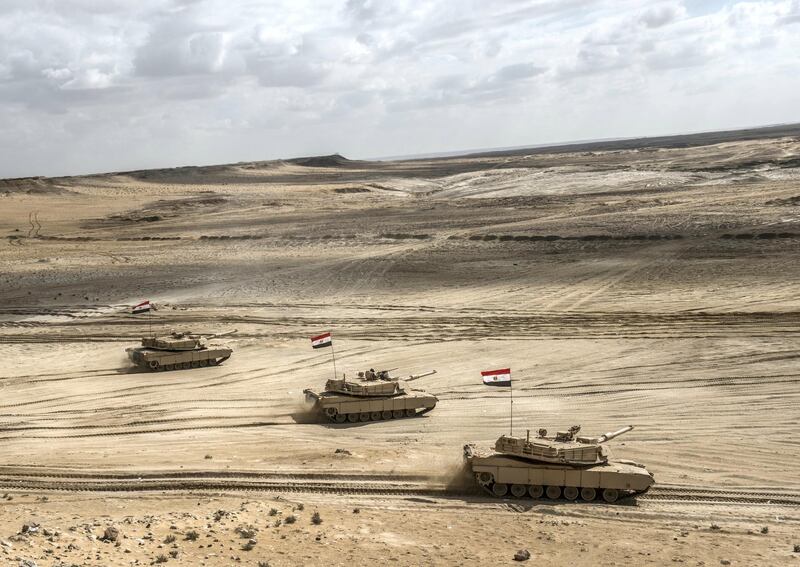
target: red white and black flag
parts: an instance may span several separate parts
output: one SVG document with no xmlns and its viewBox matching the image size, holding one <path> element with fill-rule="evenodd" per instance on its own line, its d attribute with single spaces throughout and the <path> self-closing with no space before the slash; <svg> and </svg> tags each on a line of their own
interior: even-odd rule
<svg viewBox="0 0 800 567">
<path fill-rule="evenodd" d="M 148 312 L 155 307 L 149 302 L 151 301 L 147 300 L 137 305 L 133 306 L 132 311 L 133 314 Z"/>
<path fill-rule="evenodd" d="M 332 339 L 331 334 L 332 333 L 328 332 L 311 338 L 312 346 L 315 349 L 327 347 L 332 347 Z"/>
<path fill-rule="evenodd" d="M 494 386 L 511 386 L 511 371 L 509 367 L 504 369 L 486 371 L 482 371 L 481 374 L 484 384 Z"/>
</svg>

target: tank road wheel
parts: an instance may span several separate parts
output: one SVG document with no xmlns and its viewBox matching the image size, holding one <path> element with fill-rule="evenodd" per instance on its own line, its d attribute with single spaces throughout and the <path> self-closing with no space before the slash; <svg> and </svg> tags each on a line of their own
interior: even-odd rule
<svg viewBox="0 0 800 567">
<path fill-rule="evenodd" d="M 382 420 L 388 420 L 392 418 L 393 417 L 393 413 L 390 411 L 386 410 L 381 413 Z"/>
<path fill-rule="evenodd" d="M 403 417 L 404 415 L 404 411 L 402 410 L 393 410 L 392 414 L 393 418 L 398 419 Z"/>
<path fill-rule="evenodd" d="M 370 419 L 373 421 L 380 421 L 382 418 L 382 413 L 380 412 L 375 411 L 370 413 Z"/>
<path fill-rule="evenodd" d="M 159 369 L 159 365 L 160 366 L 158 361 L 153 360 L 148 363 L 148 367 L 152 370 L 156 371 Z"/>
<path fill-rule="evenodd" d="M 205 367 L 209 364 L 207 359 L 203 359 L 199 361 L 199 366 L 201 367 Z"/>
<path fill-rule="evenodd" d="M 581 498 L 588 502 L 593 501 L 596 497 L 596 489 L 589 487 L 585 487 L 581 489 Z"/>
<path fill-rule="evenodd" d="M 510 488 L 511 494 L 516 498 L 521 498 L 525 496 L 528 488 L 524 485 L 518 484 L 512 484 Z"/>
<path fill-rule="evenodd" d="M 360 413 L 358 417 L 361 422 L 368 422 L 370 419 L 370 414 L 365 412 L 364 413 Z"/>
<path fill-rule="evenodd" d="M 346 414 L 348 422 L 353 423 L 354 423 L 358 422 L 359 418 L 359 414 L 353 413 L 349 413 L 351 414 Z"/>
<path fill-rule="evenodd" d="M 200 365 L 199 361 L 193 361 L 190 363 L 192 368 L 195 369 L 200 367 Z"/>
<path fill-rule="evenodd" d="M 537 499 L 541 498 L 544 493 L 544 488 L 540 485 L 530 485 L 528 488 L 528 493 L 533 499 Z"/>
<path fill-rule="evenodd" d="M 572 486 L 568 486 L 563 488 L 563 494 L 566 499 L 572 501 L 576 500 L 579 494 L 578 488 Z"/>
<path fill-rule="evenodd" d="M 209 359 L 208 362 L 208 366 L 216 366 L 220 363 L 216 360 L 218 359 L 213 358 L 215 359 Z"/>
<path fill-rule="evenodd" d="M 408 417 L 412 417 L 416 416 L 416 410 L 412 409 L 406 409 L 405 412 L 405 416 Z"/>
<path fill-rule="evenodd" d="M 606 488 L 602 494 L 604 500 L 608 503 L 612 503 L 616 502 L 619 497 L 619 493 L 617 489 L 610 488 Z"/>
<path fill-rule="evenodd" d="M 506 496 L 508 492 L 508 485 L 503 483 L 495 483 L 492 488 L 492 491 L 494 495 L 501 498 Z"/>
<path fill-rule="evenodd" d="M 334 418 L 335 422 L 338 423 L 344 423 L 347 419 L 347 415 L 343 414 L 336 414 Z"/>
<path fill-rule="evenodd" d="M 188 362 L 183 362 L 181 365 L 182 369 L 187 369 L 191 368 L 191 363 L 187 361 Z"/>
<path fill-rule="evenodd" d="M 552 500 L 560 499 L 561 494 L 561 487 L 557 486 L 548 486 L 545 491 L 548 498 Z"/>
<path fill-rule="evenodd" d="M 476 473 L 476 478 L 479 484 L 483 486 L 488 486 L 495 479 L 491 473 L 484 471 L 485 472 Z"/>
</svg>

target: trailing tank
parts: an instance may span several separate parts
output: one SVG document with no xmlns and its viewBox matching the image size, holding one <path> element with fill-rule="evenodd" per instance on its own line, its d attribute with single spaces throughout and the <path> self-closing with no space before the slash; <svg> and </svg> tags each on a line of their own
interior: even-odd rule
<svg viewBox="0 0 800 567">
<path fill-rule="evenodd" d="M 563 497 L 569 500 L 593 501 L 599 496 L 609 503 L 615 502 L 621 497 L 645 493 L 654 483 L 654 476 L 642 465 L 628 460 L 614 459 L 604 443 L 633 429 L 631 425 L 597 437 L 579 436 L 580 426 L 574 426 L 567 430 L 548 437 L 546 429 L 539 429 L 537 438 L 531 439 L 530 432 L 523 438 L 502 435 L 495 443 L 494 451 L 481 451 L 471 444 L 464 445 L 464 459 L 479 485 L 495 497 L 505 496 L 556 499 Z"/>
<path fill-rule="evenodd" d="M 158 337 L 142 337 L 141 346 L 126 349 L 129 358 L 133 364 L 140 368 L 154 371 L 196 368 L 218 365 L 228 359 L 233 352 L 230 348 L 208 345 L 207 340 L 232 334 L 236 330 L 225 333 L 205 336 L 181 332 L 173 332 L 169 335 Z"/>
<path fill-rule="evenodd" d="M 423 377 L 435 374 L 435 370 L 418 375 L 411 375 L 405 380 L 389 377 L 389 371 L 370 371 L 360 372 L 358 380 L 338 379 L 328 379 L 323 391 L 318 393 L 310 389 L 304 390 L 306 402 L 314 410 L 332 422 L 341 423 L 348 421 L 352 423 L 384 420 L 418 416 L 431 411 L 438 401 L 437 397 L 420 390 L 412 389 L 407 383 Z"/>
</svg>

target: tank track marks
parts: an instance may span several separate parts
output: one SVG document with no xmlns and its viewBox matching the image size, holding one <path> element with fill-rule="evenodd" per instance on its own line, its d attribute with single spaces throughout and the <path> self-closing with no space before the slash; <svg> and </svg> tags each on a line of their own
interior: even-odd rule
<svg viewBox="0 0 800 567">
<path fill-rule="evenodd" d="M 291 471 L 145 471 L 138 473 L 80 471 L 52 471 L 30 470 L 24 467 L 0 467 L 0 490 L 32 490 L 70 492 L 141 492 L 145 491 L 194 492 L 255 492 L 316 493 L 338 495 L 360 495 L 380 498 L 389 496 L 412 497 L 466 498 L 465 505 L 472 507 L 489 504 L 498 500 L 494 493 L 489 503 L 474 499 L 474 491 L 455 490 L 444 486 L 431 485 L 431 479 L 425 475 L 406 475 L 371 473 L 342 473 Z M 762 487 L 738 487 L 727 489 L 715 487 L 668 485 L 652 487 L 646 495 L 639 494 L 641 501 L 646 503 L 695 505 L 700 504 L 780 506 L 800 508 L 800 489 L 786 489 Z"/>
<path fill-rule="evenodd" d="M 671 485 L 660 485 L 652 488 L 647 494 L 642 496 L 642 501 L 675 502 L 693 502 L 701 504 L 712 503 L 720 503 L 789 506 L 800 507 L 800 491 L 777 488 L 759 487 L 750 488 L 742 487 L 727 488 Z"/>
<path fill-rule="evenodd" d="M 149 365 L 136 365 L 137 368 L 149 371 L 168 371 L 194 369 L 211 366 L 218 366 L 230 358 L 230 355 L 225 357 L 196 360 L 196 361 L 162 365 L 157 363 L 156 361 L 152 361 Z M 156 366 L 152 366 L 154 362 Z"/>
<path fill-rule="evenodd" d="M 313 481 L 362 482 L 369 481 L 399 484 L 417 484 L 422 483 L 428 486 L 436 478 L 426 474 L 415 473 L 349 472 L 332 472 L 328 470 L 229 470 L 146 470 L 131 472 L 114 470 L 106 471 L 81 470 L 19 466 L 2 465 L 0 469 L 0 479 L 78 480 L 105 481 L 128 481 L 182 479 L 239 479 L 289 481 L 306 480 Z"/>
<path fill-rule="evenodd" d="M 317 493 L 339 495 L 360 495 L 380 497 L 393 496 L 406 497 L 421 496 L 444 497 L 447 493 L 446 487 L 430 487 L 430 477 L 423 475 L 401 475 L 391 474 L 306 472 L 208 471 L 154 471 L 138 473 L 104 472 L 41 471 L 2 467 L 0 471 L 0 488 L 14 490 L 38 490 L 72 492 L 140 492 L 144 491 L 197 492 L 262 492 Z"/>
<path fill-rule="evenodd" d="M 257 481 L 177 479 L 147 482 L 137 481 L 115 481 L 111 482 L 63 481 L 47 483 L 39 483 L 28 480 L 8 481 L 0 479 L 0 486 L 4 490 L 30 490 L 72 492 L 192 492 L 211 492 L 312 493 L 339 495 L 359 495 L 381 497 L 393 496 L 408 497 L 438 497 L 447 496 L 443 489 L 428 489 L 421 487 L 408 487 L 375 483 L 343 483 L 316 481 L 290 482 L 269 482 Z"/>
<path fill-rule="evenodd" d="M 330 414 L 323 411 L 321 413 L 329 422 L 341 424 L 346 423 L 362 423 L 374 421 L 384 421 L 396 419 L 419 417 L 431 411 L 435 408 L 435 403 L 433 406 L 423 408 L 418 411 L 417 409 L 411 409 L 364 413 Z"/>
<path fill-rule="evenodd" d="M 649 491 L 650 487 L 642 491 L 626 491 L 609 488 L 605 489 L 596 489 L 591 487 L 549 486 L 495 483 L 493 478 L 489 479 L 482 477 L 487 473 L 475 473 L 475 478 L 479 485 L 486 493 L 495 498 L 507 498 L 537 500 L 541 499 L 592 502 L 602 499 L 608 504 L 621 503 L 629 503 L 633 498 L 643 495 Z"/>
</svg>

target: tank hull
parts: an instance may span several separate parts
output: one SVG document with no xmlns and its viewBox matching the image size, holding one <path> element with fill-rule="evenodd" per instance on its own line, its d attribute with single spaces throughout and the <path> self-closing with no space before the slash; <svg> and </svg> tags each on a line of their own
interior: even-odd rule
<svg viewBox="0 0 800 567">
<path fill-rule="evenodd" d="M 605 463 L 581 467 L 532 461 L 516 457 L 491 452 L 483 454 L 468 445 L 465 449 L 465 458 L 478 484 L 491 495 L 498 497 L 512 496 L 530 498 L 543 497 L 591 500 L 601 498 L 611 503 L 622 497 L 645 493 L 655 483 L 653 476 L 644 466 L 628 461 L 609 460 Z"/>
<path fill-rule="evenodd" d="M 127 349 L 129 358 L 134 365 L 140 368 L 153 371 L 187 369 L 218 365 L 228 359 L 232 353 L 232 349 L 222 348 L 208 348 L 185 351 L 170 351 L 140 347 Z"/>
<path fill-rule="evenodd" d="M 304 391 L 306 403 L 327 420 L 338 423 L 376 421 L 421 415 L 433 409 L 438 401 L 434 395 L 418 392 L 406 393 L 389 397 L 360 397 L 350 396 L 335 392 L 324 392 L 318 393 L 308 389 Z"/>
</svg>

